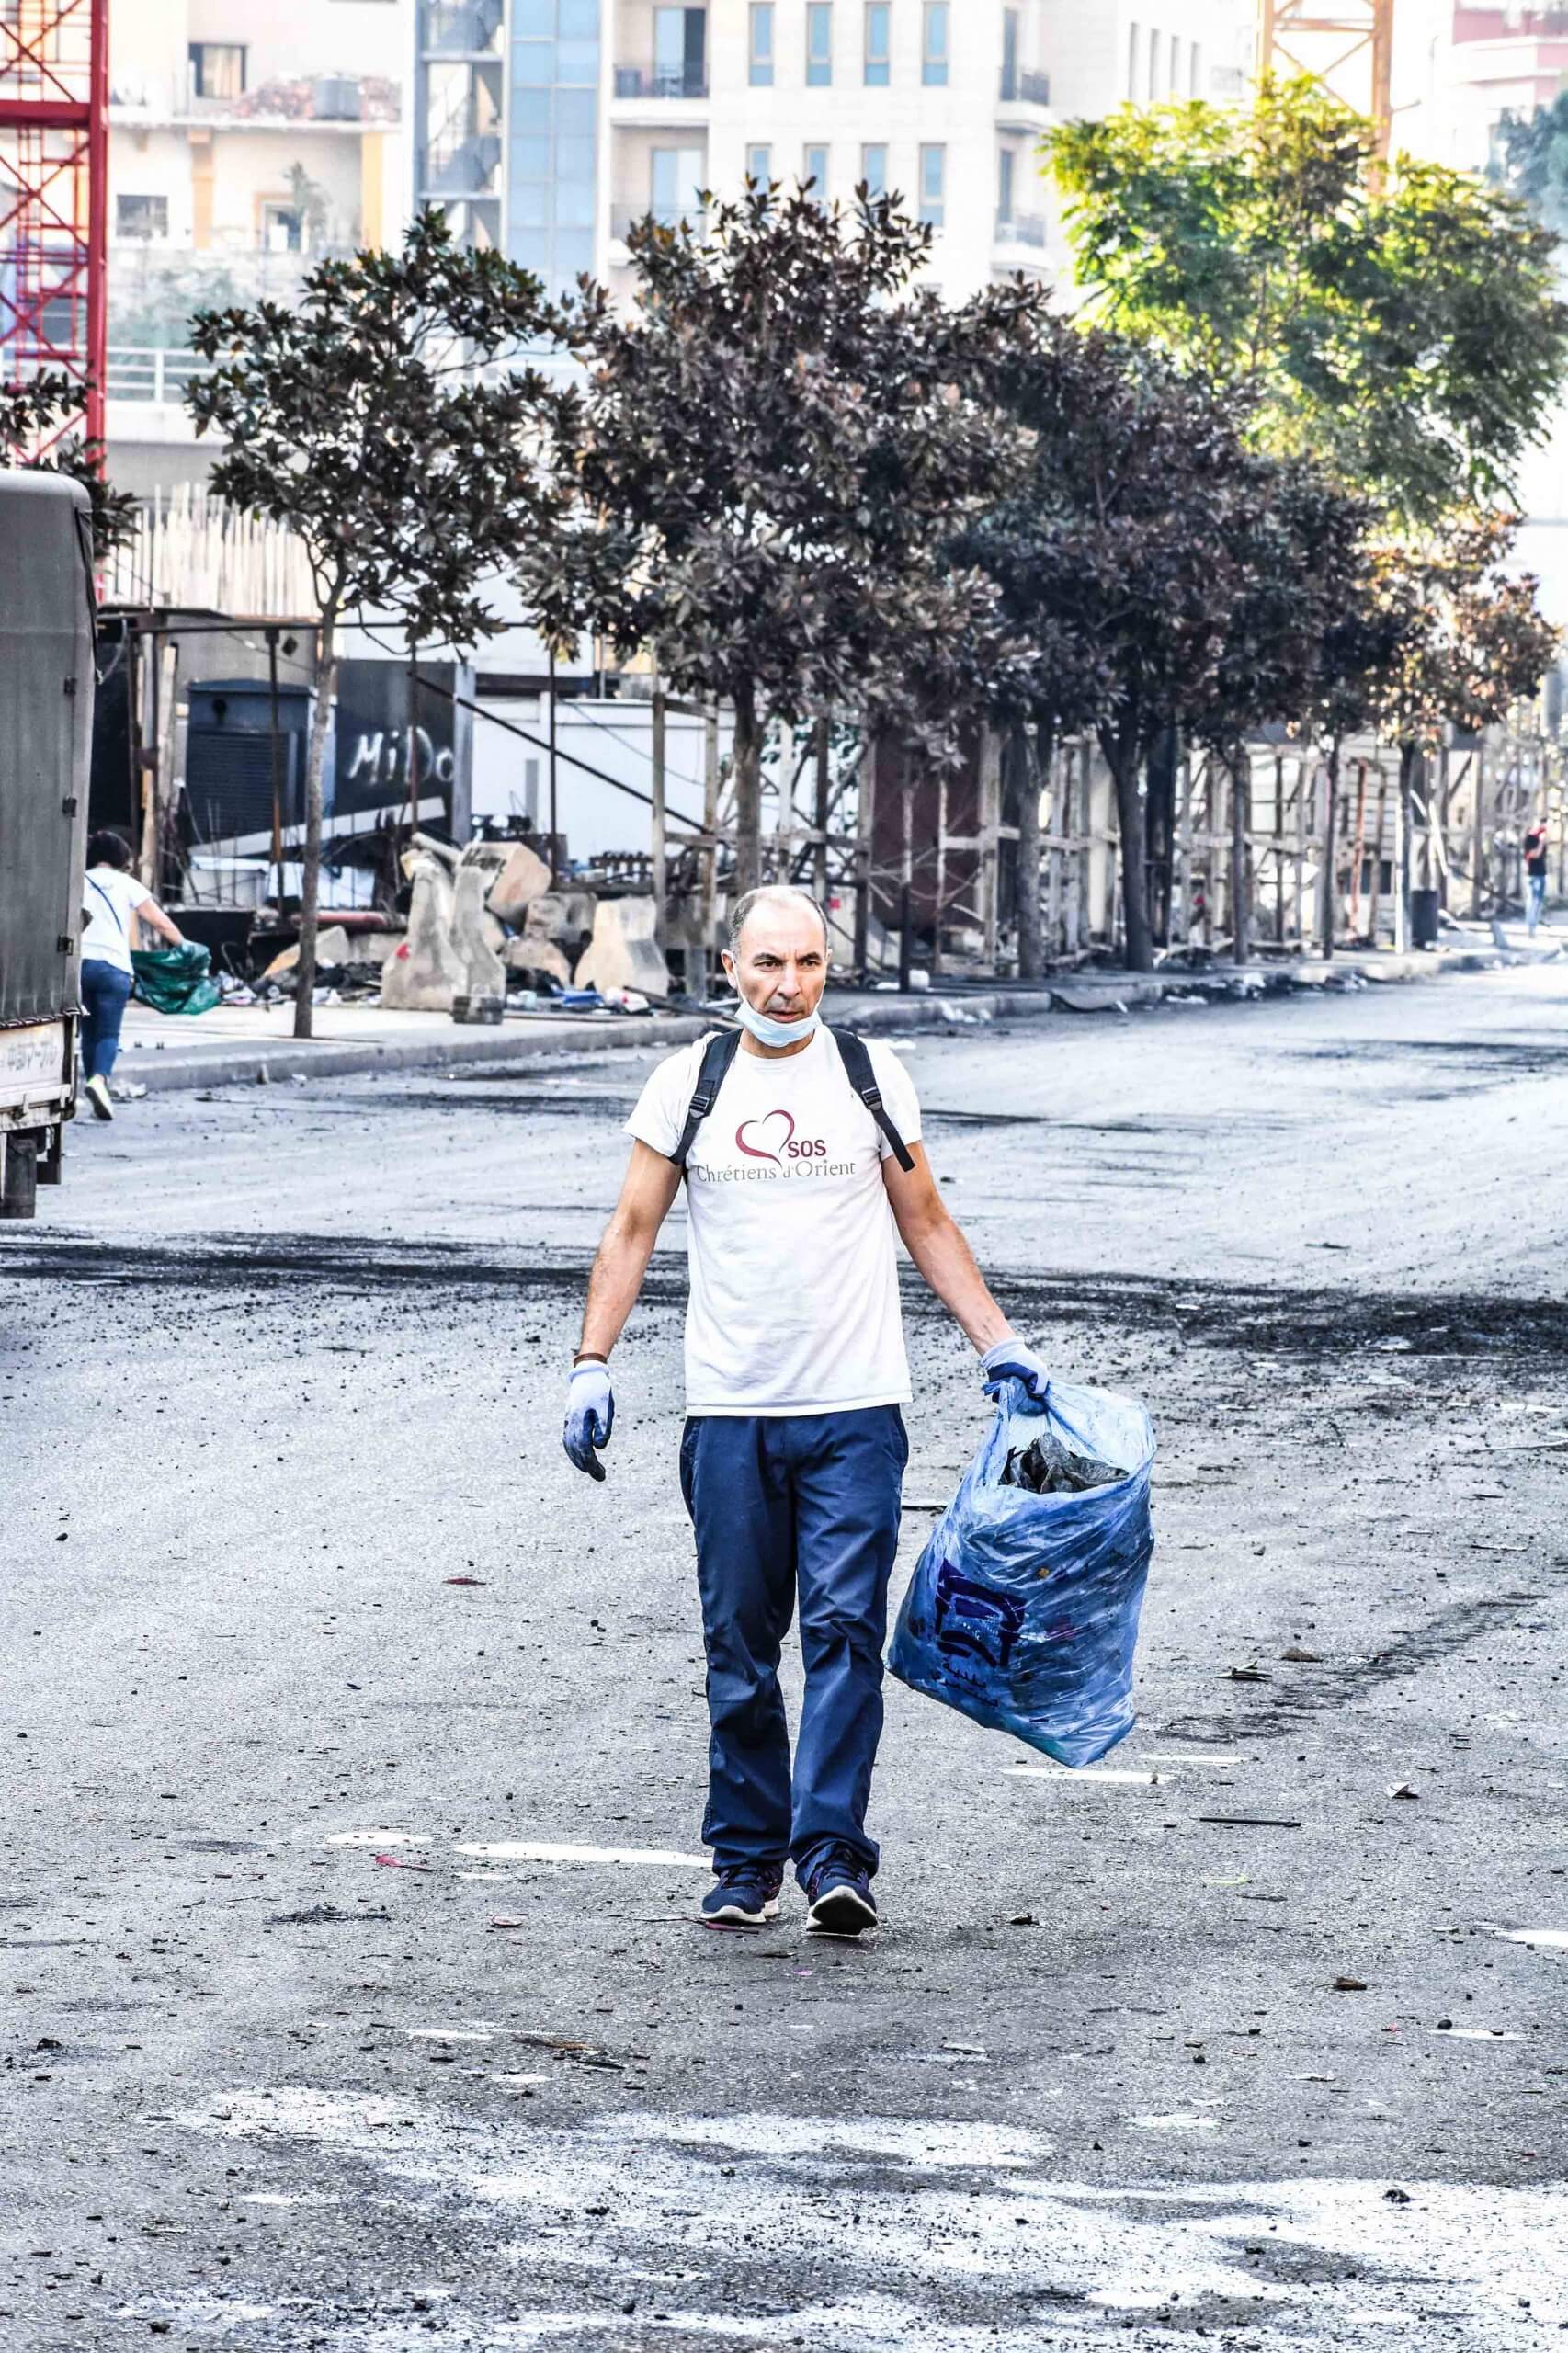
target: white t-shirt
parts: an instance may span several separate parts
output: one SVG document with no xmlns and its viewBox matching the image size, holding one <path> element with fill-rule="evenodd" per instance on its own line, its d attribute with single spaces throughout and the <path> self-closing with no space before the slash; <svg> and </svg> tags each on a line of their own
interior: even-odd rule
<svg viewBox="0 0 1568 2353">
<path fill-rule="evenodd" d="M 693 1415 L 802 1415 L 907 1402 L 912 1394 L 902 1331 L 892 1218 L 881 1171 L 891 1148 L 850 1083 L 833 1038 L 820 1029 L 799 1053 L 776 1059 L 740 1049 L 691 1150 L 687 1184 L 690 1288 L 686 1329 L 687 1406 Z M 667 1156 L 677 1147 L 706 1045 L 705 1038 L 666 1059 L 651 1074 L 625 1131 Z M 919 1106 L 908 1073 L 887 1047 L 867 1041 L 886 1112 L 907 1144 L 921 1138 Z"/>
<path fill-rule="evenodd" d="M 150 895 L 145 886 L 128 871 L 101 864 L 87 870 L 83 904 L 89 918 L 81 940 L 81 960 L 110 962 L 128 973 L 133 971 L 131 953 L 136 911 L 148 903 Z"/>
</svg>

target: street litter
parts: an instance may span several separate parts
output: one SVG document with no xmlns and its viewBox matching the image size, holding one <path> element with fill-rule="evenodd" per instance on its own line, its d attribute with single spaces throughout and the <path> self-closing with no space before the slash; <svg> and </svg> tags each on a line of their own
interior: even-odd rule
<svg viewBox="0 0 1568 2353">
<path fill-rule="evenodd" d="M 1391 1799 L 1411 1801 L 1417 1800 L 1419 1792 L 1406 1782 L 1389 1787 L 1387 1794 Z"/>
<path fill-rule="evenodd" d="M 1295 1829 L 1302 1826 L 1301 1820 L 1294 1818 L 1246 1816 L 1216 1816 L 1201 1815 L 1197 1818 L 1203 1824 L 1222 1826 L 1259 1826 Z"/>
<path fill-rule="evenodd" d="M 1284 1650 L 1279 1655 L 1282 1663 L 1301 1664 L 1323 1664 L 1321 1655 L 1304 1648 L 1293 1645 Z"/>
<path fill-rule="evenodd" d="M 1012 1733 L 1063 1766 L 1092 1765 L 1132 1730 L 1131 1675 L 1140 1611 L 1153 1544 L 1148 1490 L 1155 1441 L 1148 1415 L 1136 1399 L 1052 1381 L 1044 1404 L 1035 1404 L 1020 1381 L 1007 1381 L 991 1429 L 922 1552 L 906 1592 L 888 1663 L 900 1680 L 993 1728 Z M 1120 1466 L 1115 1484 L 1040 1495 L 1005 1480 L 1006 1464 L 1046 1438 L 1089 1463 Z"/>
<path fill-rule="evenodd" d="M 1267 1683 L 1272 1678 L 1255 1662 L 1243 1665 L 1230 1667 L 1220 1679 L 1229 1679 L 1233 1681 Z"/>
<path fill-rule="evenodd" d="M 1016 1778 L 1030 1778 L 1054 1781 L 1094 1782 L 1138 1786 L 1162 1786 L 1175 1777 L 1150 1771 L 1131 1769 L 1083 1768 L 1074 1769 L 1013 1765 L 1002 1768 L 1006 1776 Z"/>
<path fill-rule="evenodd" d="M 489 1924 L 492 1930 L 515 1929 L 525 1925 L 527 1915 L 498 1915 L 493 1916 Z"/>
<path fill-rule="evenodd" d="M 1492 2041 L 1503 2040 L 1517 2040 L 1524 2039 L 1517 2031 L 1500 2029 L 1488 2029 L 1455 2027 L 1446 2021 L 1438 2021 L 1435 2030 L 1445 2038 Z"/>
<path fill-rule="evenodd" d="M 409 1858 L 404 1858 L 387 1853 L 378 1853 L 372 1858 L 376 1866 L 426 1872 L 429 1872 L 433 1868 L 429 1863 Z"/>
<path fill-rule="evenodd" d="M 347 1832 L 329 1835 L 324 1843 L 329 1847 L 388 1847 L 401 1845 L 428 1845 L 431 1841 L 427 1834 L 415 1834 L 400 1830 L 377 1829 Z"/>
<path fill-rule="evenodd" d="M 1346 1975 L 1341 1975 L 1333 1980 L 1332 1990 L 1342 1992 L 1363 1992 L 1369 1990 L 1367 1982 Z"/>
<path fill-rule="evenodd" d="M 485 1586 L 487 1580 L 469 1574 L 447 1576 L 443 1581 L 448 1586 L 474 1587 Z"/>
</svg>

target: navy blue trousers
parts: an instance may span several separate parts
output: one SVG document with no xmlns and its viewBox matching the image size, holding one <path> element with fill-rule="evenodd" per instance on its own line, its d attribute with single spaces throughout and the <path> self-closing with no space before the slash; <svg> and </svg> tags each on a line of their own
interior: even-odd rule
<svg viewBox="0 0 1568 2353">
<path fill-rule="evenodd" d="M 702 1834 L 719 1867 L 792 1859 L 802 1884 L 828 1846 L 847 1845 L 874 1873 L 879 1850 L 863 1827 L 882 1719 L 881 1688 L 889 1580 L 896 1549 L 907 1438 L 897 1405 L 809 1416 L 693 1417 L 686 1424 L 681 1450 L 681 1483 L 696 1533 L 710 1722 L 710 1797 Z M 805 1692 L 793 1763 L 777 1669 L 798 1596 Z"/>
<path fill-rule="evenodd" d="M 85 959 L 81 967 L 80 986 L 83 1012 L 81 1047 L 85 1075 L 108 1077 L 113 1072 L 119 1044 L 122 1017 L 133 987 L 132 975 L 104 959 Z"/>
</svg>

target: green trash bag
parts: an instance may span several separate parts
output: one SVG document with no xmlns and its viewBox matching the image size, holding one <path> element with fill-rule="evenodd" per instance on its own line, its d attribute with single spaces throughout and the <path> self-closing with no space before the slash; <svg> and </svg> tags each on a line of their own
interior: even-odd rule
<svg viewBox="0 0 1568 2353">
<path fill-rule="evenodd" d="M 221 988 L 210 973 L 210 951 L 206 947 L 187 941 L 176 947 L 131 951 L 135 997 L 164 1015 L 200 1015 L 221 1003 Z"/>
</svg>

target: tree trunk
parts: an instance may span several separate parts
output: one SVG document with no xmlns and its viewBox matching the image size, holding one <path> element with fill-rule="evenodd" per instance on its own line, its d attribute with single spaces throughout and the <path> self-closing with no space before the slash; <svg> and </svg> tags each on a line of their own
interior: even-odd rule
<svg viewBox="0 0 1568 2353">
<path fill-rule="evenodd" d="M 1042 975 L 1044 962 L 1040 907 L 1040 811 L 1043 776 L 1049 762 L 1050 733 L 1041 723 L 1032 745 L 1028 732 L 1020 726 L 1014 731 L 1011 748 L 1017 788 L 1017 835 L 1015 884 L 1018 972 L 1020 979 L 1038 979 Z"/>
<path fill-rule="evenodd" d="M 1321 873 L 1320 904 L 1321 919 L 1320 940 L 1321 952 L 1326 959 L 1334 957 L 1337 917 L 1336 824 L 1340 761 L 1340 739 L 1336 734 L 1330 741 L 1325 765 L 1326 797 Z"/>
<path fill-rule="evenodd" d="M 1139 788 L 1139 764 L 1136 742 L 1117 735 L 1101 739 L 1115 782 L 1121 858 L 1126 969 L 1138 972 L 1153 970 L 1153 944 L 1148 912 L 1144 845 L 1144 810 Z"/>
<path fill-rule="evenodd" d="M 1233 961 L 1240 965 L 1249 960 L 1251 900 L 1249 847 L 1251 767 L 1244 747 L 1236 748 L 1226 763 L 1232 784 L 1231 908 Z"/>
<path fill-rule="evenodd" d="M 735 892 L 737 900 L 761 884 L 761 745 L 753 690 L 748 685 L 735 693 L 734 773 L 735 821 Z"/>
<path fill-rule="evenodd" d="M 294 1036 L 301 1040 L 312 1037 L 312 1000 L 315 977 L 324 807 L 324 767 L 336 665 L 335 636 L 336 611 L 331 607 L 323 613 L 317 635 L 314 686 L 315 697 L 308 751 L 306 780 L 306 826 L 302 867 L 299 952 L 296 966 Z"/>
<path fill-rule="evenodd" d="M 1412 875 L 1411 865 L 1412 802 L 1417 746 L 1414 741 L 1407 739 L 1401 744 L 1396 816 L 1396 847 L 1394 882 L 1396 920 L 1394 946 L 1397 952 L 1408 952 L 1411 943 L 1411 904 Z"/>
</svg>

